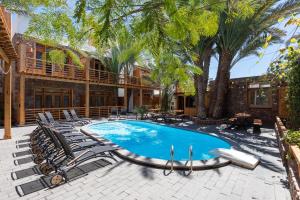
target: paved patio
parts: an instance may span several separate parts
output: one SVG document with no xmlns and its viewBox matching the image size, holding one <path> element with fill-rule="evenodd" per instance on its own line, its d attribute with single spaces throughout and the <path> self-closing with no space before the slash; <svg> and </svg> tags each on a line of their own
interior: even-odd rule
<svg viewBox="0 0 300 200">
<path fill-rule="evenodd" d="M 174 172 L 167 176 L 165 175 L 163 170 L 144 167 L 120 160 L 109 165 L 98 169 L 85 176 L 55 188 L 51 189 L 43 189 L 20 198 L 16 191 L 14 186 L 40 179 L 41 175 L 33 175 L 16 180 L 12 180 L 11 172 L 33 167 L 34 163 L 32 162 L 15 166 L 13 161 L 17 158 L 13 158 L 12 153 L 28 149 L 27 147 L 16 149 L 16 141 L 29 138 L 25 135 L 31 132 L 36 127 L 32 127 L 13 128 L 13 140 L 0 140 L 0 181 L 1 185 L 0 190 L 0 199 L 6 200 L 11 199 L 44 199 L 49 200 L 54 199 L 58 200 L 63 199 L 110 199 L 114 200 L 123 199 L 151 199 L 155 200 L 162 199 L 168 199 L 181 200 L 185 199 L 232 200 L 238 199 L 245 200 L 250 199 L 273 200 L 287 200 L 291 199 L 287 186 L 286 174 L 280 158 L 274 131 L 273 129 L 263 128 L 262 132 L 259 136 L 243 131 L 229 131 L 225 132 L 214 126 L 198 127 L 189 122 L 178 125 L 190 128 L 218 134 L 234 143 L 235 147 L 260 157 L 262 161 L 255 170 L 248 170 L 233 165 L 229 165 L 218 169 L 199 171 L 194 171 L 191 175 L 187 176 L 180 172 Z M 3 134 L 3 129 L 0 129 L 0 139 Z"/>
</svg>

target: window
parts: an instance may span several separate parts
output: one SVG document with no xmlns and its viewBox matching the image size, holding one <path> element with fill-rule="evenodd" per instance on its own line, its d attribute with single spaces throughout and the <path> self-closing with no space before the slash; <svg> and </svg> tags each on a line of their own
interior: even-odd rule
<svg viewBox="0 0 300 200">
<path fill-rule="evenodd" d="M 72 91 L 68 89 L 45 88 L 44 88 L 36 88 L 35 91 L 35 100 L 34 104 L 35 108 L 53 108 L 66 107 L 70 107 L 71 105 L 71 93 Z"/>
<path fill-rule="evenodd" d="M 259 88 L 257 89 L 250 89 L 249 94 L 250 102 L 250 106 L 255 107 L 271 107 L 271 89 L 269 88 Z"/>
<path fill-rule="evenodd" d="M 56 95 L 54 98 L 54 107 L 60 107 L 61 103 L 60 104 L 61 100 L 61 96 Z"/>
<path fill-rule="evenodd" d="M 193 96 L 187 96 L 186 99 L 186 107 L 191 108 L 192 108 L 196 107 L 195 102 L 195 97 Z"/>
<path fill-rule="evenodd" d="M 51 108 L 52 106 L 52 95 L 46 95 L 45 102 L 45 107 L 47 108 Z"/>
<path fill-rule="evenodd" d="M 35 98 L 35 108 L 42 108 L 42 95 L 36 95 Z"/>
<path fill-rule="evenodd" d="M 69 95 L 64 95 L 63 99 L 64 97 L 63 102 L 63 107 L 69 107 L 70 105 L 70 99 Z"/>
<path fill-rule="evenodd" d="M 39 51 L 37 51 L 36 54 L 36 68 L 42 68 L 43 66 L 43 60 L 42 62 L 43 57 L 43 53 Z"/>
</svg>

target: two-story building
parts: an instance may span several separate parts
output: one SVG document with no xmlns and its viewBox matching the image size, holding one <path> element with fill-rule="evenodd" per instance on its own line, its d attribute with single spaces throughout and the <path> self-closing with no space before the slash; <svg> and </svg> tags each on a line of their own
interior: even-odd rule
<svg viewBox="0 0 300 200">
<path fill-rule="evenodd" d="M 13 38 L 13 43 L 19 57 L 13 70 L 13 79 L 12 83 L 13 91 L 12 95 L 13 103 L 12 109 L 13 113 L 13 121 L 21 125 L 34 122 L 38 112 L 51 111 L 56 119 L 65 119 L 62 110 L 73 108 L 82 116 L 95 118 L 102 117 L 107 117 L 110 113 L 113 107 L 119 108 L 124 107 L 130 112 L 137 106 L 144 105 L 149 107 L 153 107 L 159 103 L 160 96 L 158 92 L 160 88 L 159 85 L 149 79 L 150 70 L 137 66 L 130 70 L 123 70 L 118 74 L 112 72 L 109 67 L 104 65 L 87 51 L 87 56 L 83 56 L 79 54 L 80 60 L 84 67 L 82 68 L 73 63 L 71 57 L 66 57 L 64 66 L 59 66 L 51 62 L 49 56 L 49 52 L 54 49 L 58 49 L 64 51 L 70 48 L 66 46 L 56 46 L 54 47 L 45 45 L 33 38 L 24 37 L 22 34 L 15 34 Z"/>
</svg>

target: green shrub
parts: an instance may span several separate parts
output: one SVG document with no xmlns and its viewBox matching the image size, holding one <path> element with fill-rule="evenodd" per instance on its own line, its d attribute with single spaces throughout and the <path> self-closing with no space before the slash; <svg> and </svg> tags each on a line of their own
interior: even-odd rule
<svg viewBox="0 0 300 200">
<path fill-rule="evenodd" d="M 286 134 L 284 138 L 286 142 L 287 142 L 292 145 L 297 145 L 300 149 L 300 131 L 295 131 L 289 130 L 287 134 Z"/>
<path fill-rule="evenodd" d="M 144 115 L 148 112 L 148 110 L 146 106 L 139 106 L 134 108 L 134 113 L 136 113 L 136 114 L 141 116 L 141 119 L 144 119 Z"/>
</svg>

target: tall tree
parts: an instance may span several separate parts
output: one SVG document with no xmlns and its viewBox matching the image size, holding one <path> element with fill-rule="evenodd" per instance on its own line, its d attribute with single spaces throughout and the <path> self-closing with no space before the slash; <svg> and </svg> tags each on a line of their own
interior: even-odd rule
<svg viewBox="0 0 300 200">
<path fill-rule="evenodd" d="M 178 42 L 183 43 L 188 40 L 195 46 L 201 37 L 212 36 L 217 30 L 219 12 L 225 8 L 226 1 L 217 0 L 195 1 L 169 0 L 136 1 L 130 0 L 105 0 L 101 1 L 95 0 L 77 0 L 74 5 L 74 1 L 62 0 L 31 0 L 27 1 L 21 0 L 0 0 L 0 3 L 4 4 L 13 10 L 19 10 L 24 11 L 30 14 L 32 18 L 28 32 L 29 34 L 42 39 L 59 43 L 63 41 L 73 48 L 79 49 L 87 41 L 95 47 L 100 49 L 104 45 L 108 45 L 109 41 L 113 41 L 117 39 L 121 29 L 125 28 L 132 34 L 135 39 L 133 46 L 140 46 L 152 55 L 154 59 L 159 58 L 160 48 L 165 49 L 164 53 L 168 52 L 169 56 L 178 56 L 171 53 L 173 44 Z M 230 16 L 242 16 L 247 15 L 252 8 L 251 0 L 235 1 L 237 0 L 226 0 L 229 2 L 236 2 L 237 6 L 230 10 Z M 185 85 L 180 80 L 179 78 L 179 85 Z M 173 71 L 178 70 L 174 68 Z"/>
<path fill-rule="evenodd" d="M 225 101 L 229 86 L 230 72 L 231 69 L 237 61 L 255 52 L 262 47 L 266 40 L 270 43 L 275 42 L 279 42 L 283 32 L 280 30 L 273 27 L 278 21 L 282 17 L 294 11 L 299 11 L 300 2 L 293 0 L 287 1 L 278 5 L 279 1 L 277 0 L 270 0 L 258 7 L 257 6 L 253 16 L 242 19 L 233 19 L 229 17 L 226 12 L 223 12 L 220 17 L 220 21 L 219 30 L 216 39 L 217 50 L 219 57 L 217 76 L 215 81 L 210 110 L 210 114 L 215 118 L 219 118 L 223 116 Z"/>
<path fill-rule="evenodd" d="M 197 58 L 195 62 L 195 65 L 199 67 L 202 71 L 202 74 L 199 75 L 197 74 L 194 75 L 194 79 L 196 92 L 197 111 L 197 113 L 198 117 L 202 118 L 206 118 L 207 116 L 206 99 L 209 74 L 209 71 L 211 58 L 213 51 L 213 45 L 214 43 L 213 38 L 206 38 L 201 40 L 200 40 L 198 44 L 195 48 L 195 52 L 197 53 Z"/>
</svg>

